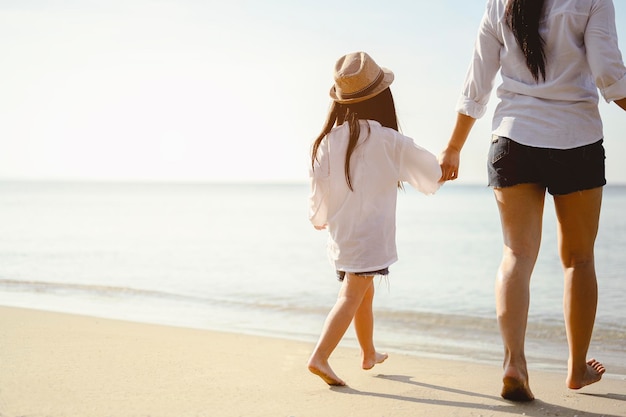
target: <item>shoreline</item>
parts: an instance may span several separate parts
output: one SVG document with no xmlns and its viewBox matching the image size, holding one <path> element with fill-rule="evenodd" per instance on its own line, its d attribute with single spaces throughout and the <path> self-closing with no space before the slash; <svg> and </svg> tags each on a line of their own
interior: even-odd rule
<svg viewBox="0 0 626 417">
<path fill-rule="evenodd" d="M 530 370 L 530 381 L 537 400 L 527 404 L 516 404 L 500 398 L 501 368 L 492 365 L 395 353 L 384 363 L 369 371 L 360 370 L 358 349 L 341 344 L 331 358 L 332 367 L 349 385 L 344 388 L 330 388 L 306 369 L 306 361 L 313 347 L 312 343 L 278 338 L 132 322 L 63 313 L 0 306 L 0 417 L 52 417 L 159 416 L 293 416 L 303 417 L 368 415 L 391 416 L 448 415 L 463 416 L 523 414 L 533 416 L 626 416 L 626 379 L 605 377 L 600 382 L 576 391 L 565 389 L 563 373 Z"/>
<path fill-rule="evenodd" d="M 314 345 L 326 316 L 327 310 L 307 312 L 263 308 L 259 310 L 212 306 L 204 302 L 201 309 L 189 308 L 184 304 L 166 302 L 156 304 L 132 297 L 115 298 L 113 303 L 101 297 L 90 298 L 78 297 L 79 301 L 73 308 L 67 295 L 53 299 L 25 299 L 20 302 L 10 298 L 0 298 L 0 306 L 29 309 L 34 308 L 45 311 L 157 325 L 284 339 Z M 502 344 L 495 318 L 454 314 L 443 315 L 435 312 L 397 312 L 378 309 L 376 313 L 375 340 L 379 348 L 395 353 L 445 360 L 461 361 L 496 366 L 500 366 L 502 358 Z M 529 319 L 526 341 L 526 352 L 529 369 L 550 372 L 565 373 L 567 366 L 567 347 L 564 323 L 548 321 L 537 322 Z M 602 329 L 597 322 L 588 356 L 602 360 L 607 369 L 605 376 L 626 380 L 626 364 L 624 360 L 624 352 L 619 342 L 626 333 L 622 330 Z M 359 348 L 352 325 L 342 340 L 342 345 L 351 348 Z"/>
</svg>

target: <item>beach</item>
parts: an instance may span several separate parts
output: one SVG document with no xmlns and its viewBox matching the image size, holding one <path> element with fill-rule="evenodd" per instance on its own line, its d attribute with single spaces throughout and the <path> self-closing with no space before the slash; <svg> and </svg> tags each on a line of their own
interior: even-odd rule
<svg viewBox="0 0 626 417">
<path fill-rule="evenodd" d="M 93 417 L 272 416 L 314 417 L 325 416 L 380 416 L 391 417 L 414 416 L 626 416 L 626 379 L 606 376 L 601 382 L 577 391 L 568 390 L 564 384 L 565 374 L 530 369 L 531 386 L 537 399 L 533 403 L 517 404 L 499 398 L 501 371 L 498 366 L 393 353 L 387 361 L 366 372 L 359 368 L 359 351 L 341 344 L 330 360 L 334 369 L 348 383 L 348 387 L 332 388 L 307 371 L 305 363 L 313 347 L 311 343 L 284 339 L 124 321 L 11 307 L 0 307 L 0 417 Z"/>
<path fill-rule="evenodd" d="M 121 320 L 256 335 L 314 343 L 326 316 L 337 295 L 339 284 L 326 255 L 327 233 L 314 230 L 306 219 L 307 184 L 192 184 L 0 182 L 0 306 L 28 308 Z M 376 280 L 375 312 L 377 345 L 389 352 L 421 355 L 443 359 L 466 360 L 500 366 L 502 347 L 496 321 L 493 287 L 502 246 L 499 222 L 491 190 L 486 187 L 470 185 L 444 188 L 431 199 L 407 188 L 398 195 L 397 241 L 399 261 L 392 266 L 389 280 Z M 626 377 L 626 323 L 623 306 L 626 236 L 626 187 L 606 187 L 596 253 L 599 291 L 598 312 L 589 354 L 602 359 L 612 377 Z M 548 199 L 541 253 L 533 274 L 526 346 L 528 361 L 540 371 L 561 371 L 566 365 L 567 346 L 562 310 L 563 277 L 557 250 L 555 211 Z M 349 331 L 344 341 L 346 346 L 355 347 L 354 332 Z"/>
</svg>

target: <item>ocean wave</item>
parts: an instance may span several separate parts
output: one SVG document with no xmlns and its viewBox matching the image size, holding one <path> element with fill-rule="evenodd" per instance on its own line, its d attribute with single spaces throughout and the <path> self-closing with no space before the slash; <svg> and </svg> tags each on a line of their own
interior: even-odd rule
<svg viewBox="0 0 626 417">
<path fill-rule="evenodd" d="M 70 283 L 49 282 L 39 281 L 28 281 L 5 279 L 0 279 L 0 289 L 7 290 L 16 290 L 29 292 L 46 293 L 69 293 L 67 292 L 98 294 L 105 296 L 109 295 L 112 296 L 118 295 L 123 296 L 140 296 L 166 298 L 177 298 L 181 296 L 175 294 L 153 290 L 141 289 L 126 287 Z"/>
<path fill-rule="evenodd" d="M 9 279 L 0 279 L 0 290 L 30 293 L 42 293 L 72 296 L 81 294 L 104 297 L 138 297 L 192 303 L 229 306 L 234 308 L 264 312 L 311 316 L 326 316 L 331 305 L 307 304 L 277 297 L 271 299 L 254 297 L 240 298 L 176 293 L 154 289 L 116 286 L 59 282 L 28 281 Z M 378 308 L 376 312 L 376 319 L 390 327 L 400 329 L 404 328 L 425 330 L 438 329 L 452 333 L 457 333 L 462 330 L 475 332 L 491 332 L 497 329 L 496 318 L 477 315 L 414 310 L 402 310 Z M 528 336 L 534 338 L 545 338 L 550 339 L 564 337 L 564 323 L 562 319 L 535 317 L 531 315 L 529 319 Z M 597 321 L 593 338 L 601 341 L 626 340 L 626 324 L 617 322 Z"/>
</svg>

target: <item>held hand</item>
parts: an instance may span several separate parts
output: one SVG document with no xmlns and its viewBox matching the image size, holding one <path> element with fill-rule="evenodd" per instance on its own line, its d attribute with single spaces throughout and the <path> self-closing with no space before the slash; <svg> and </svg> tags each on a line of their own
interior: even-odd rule
<svg viewBox="0 0 626 417">
<path fill-rule="evenodd" d="M 466 114 L 458 113 L 456 122 L 454 128 L 447 146 L 441 154 L 439 158 L 442 174 L 440 181 L 446 181 L 458 179 L 458 172 L 460 161 L 460 153 L 469 134 L 476 120 L 476 119 Z"/>
<path fill-rule="evenodd" d="M 458 178 L 458 170 L 460 162 L 460 151 L 456 149 L 451 147 L 447 147 L 441 154 L 439 158 L 439 162 L 441 167 L 442 172 L 442 176 L 440 181 L 445 181 L 454 180 Z"/>
<path fill-rule="evenodd" d="M 322 230 L 326 229 L 327 225 L 325 224 L 321 226 L 317 226 L 317 225 L 313 227 L 317 230 Z"/>
</svg>

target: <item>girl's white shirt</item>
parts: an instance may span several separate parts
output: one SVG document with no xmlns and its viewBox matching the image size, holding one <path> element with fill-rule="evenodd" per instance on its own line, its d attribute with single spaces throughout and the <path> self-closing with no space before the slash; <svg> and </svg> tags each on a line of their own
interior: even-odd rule
<svg viewBox="0 0 626 417">
<path fill-rule="evenodd" d="M 603 138 L 602 123 L 598 107 L 598 88 L 607 102 L 626 97 L 626 71 L 618 45 L 613 4 L 611 0 L 546 0 L 544 21 L 540 23 L 540 32 L 545 42 L 546 64 L 546 79 L 536 82 L 527 68 L 524 57 L 505 21 L 505 7 L 508 0 L 488 0 L 475 45 L 474 54 L 467 74 L 462 94 L 457 104 L 457 111 L 475 118 L 483 117 L 494 85 L 496 74 L 500 71 L 502 82 L 496 92 L 500 101 L 496 108 L 492 124 L 493 133 L 529 146 L 568 149 L 593 143 Z"/>
<path fill-rule="evenodd" d="M 415 144 L 413 140 L 372 120 L 360 120 L 360 137 L 351 157 L 351 180 L 353 191 L 348 188 L 344 172 L 345 155 L 349 138 L 348 122 L 335 128 L 321 141 L 314 169 L 310 169 L 311 191 L 309 202 L 309 219 L 314 226 L 327 225 L 329 234 L 328 255 L 337 270 L 349 272 L 370 272 L 386 268 L 397 260 L 396 237 L 396 206 L 398 190 L 398 181 L 406 182 L 424 194 L 434 194 L 440 187 L 441 168 L 435 155 Z"/>
</svg>

